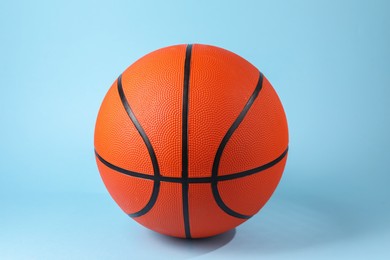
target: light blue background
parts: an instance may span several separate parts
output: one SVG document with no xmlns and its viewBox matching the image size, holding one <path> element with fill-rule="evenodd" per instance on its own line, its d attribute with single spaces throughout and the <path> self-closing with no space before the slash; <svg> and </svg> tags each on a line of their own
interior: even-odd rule
<svg viewBox="0 0 390 260">
<path fill-rule="evenodd" d="M 0 2 L 0 213 L 0 259 L 22 259 L 175 258 L 217 259 L 221 258 L 314 259 L 389 259 L 390 229 L 389 125 L 390 111 L 390 4 L 386 1 L 94 1 L 4 1 Z M 260 213 L 235 230 L 218 237 L 196 241 L 188 241 L 164 237 L 141 227 L 120 211 L 106 191 L 96 168 L 93 151 L 93 135 L 95 119 L 101 102 L 110 85 L 125 68 L 146 53 L 165 46 L 180 43 L 205 43 L 219 46 L 237 53 L 256 65 L 274 85 L 285 107 L 290 129 L 290 153 L 284 176 L 273 197 Z"/>
</svg>

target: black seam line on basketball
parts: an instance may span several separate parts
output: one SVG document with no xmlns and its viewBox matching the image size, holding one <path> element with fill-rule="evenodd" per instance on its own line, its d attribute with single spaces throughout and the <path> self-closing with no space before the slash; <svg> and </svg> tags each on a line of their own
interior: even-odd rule
<svg viewBox="0 0 390 260">
<path fill-rule="evenodd" d="M 190 226 L 189 217 L 189 202 L 188 195 L 189 191 L 188 176 L 188 120 L 189 98 L 189 86 L 191 63 L 192 45 L 188 44 L 186 48 L 184 67 L 184 80 L 183 89 L 182 112 L 182 179 L 184 180 L 182 183 L 182 197 L 183 215 L 185 234 L 186 238 L 191 238 Z"/>
<path fill-rule="evenodd" d="M 244 107 L 223 138 L 219 146 L 215 156 L 212 168 L 212 178 L 213 180 L 211 184 L 213 196 L 219 207 L 226 213 L 237 218 L 246 219 L 250 218 L 252 216 L 242 214 L 235 211 L 228 207 L 223 201 L 219 193 L 218 188 L 218 179 L 217 179 L 219 167 L 220 162 L 222 154 L 226 145 L 233 134 L 243 120 L 249 110 L 253 104 L 258 95 L 262 88 L 263 80 L 263 75 L 260 71 L 258 82 L 252 94 L 248 100 Z"/>
<path fill-rule="evenodd" d="M 119 75 L 117 82 L 117 87 L 120 98 L 123 105 L 129 117 L 134 125 L 141 136 L 147 148 L 150 157 L 152 162 L 154 175 L 156 177 L 160 177 L 160 172 L 158 163 L 156 155 L 151 143 L 145 132 L 137 119 L 134 114 L 128 102 L 123 90 L 122 83 L 122 75 Z M 150 198 L 147 204 L 140 210 L 134 213 L 128 214 L 131 218 L 139 217 L 145 214 L 151 210 L 155 203 L 156 203 L 160 188 L 160 182 L 158 179 L 154 179 L 154 184 L 152 193 Z"/>
<path fill-rule="evenodd" d="M 95 149 L 95 155 L 104 165 L 113 170 L 128 176 L 155 181 L 161 182 L 180 183 L 186 182 L 191 183 L 210 183 L 215 181 L 215 178 L 209 177 L 196 177 L 188 178 L 186 181 L 179 177 L 175 177 L 161 176 L 157 178 L 153 175 L 131 171 L 117 166 L 110 163 L 100 156 Z M 272 161 L 261 166 L 255 168 L 240 172 L 221 176 L 217 176 L 216 181 L 225 181 L 232 180 L 249 176 L 254 174 L 259 173 L 267 169 L 272 167 L 278 163 L 286 156 L 288 152 L 288 147 L 282 154 Z"/>
</svg>

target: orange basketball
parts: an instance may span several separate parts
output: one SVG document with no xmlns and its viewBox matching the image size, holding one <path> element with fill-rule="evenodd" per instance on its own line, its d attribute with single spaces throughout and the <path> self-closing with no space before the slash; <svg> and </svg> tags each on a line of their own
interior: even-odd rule
<svg viewBox="0 0 390 260">
<path fill-rule="evenodd" d="M 283 107 L 275 91 L 267 79 L 250 63 L 236 54 L 220 48 L 201 44 L 170 46 L 153 52 L 141 58 L 123 72 L 113 84 L 104 99 L 97 118 L 94 143 L 97 164 L 104 183 L 112 197 L 125 213 L 144 226 L 160 233 L 176 237 L 191 238 L 209 237 L 229 230 L 241 224 L 258 212 L 271 196 L 279 182 L 286 162 L 288 147 L 288 127 Z"/>
</svg>

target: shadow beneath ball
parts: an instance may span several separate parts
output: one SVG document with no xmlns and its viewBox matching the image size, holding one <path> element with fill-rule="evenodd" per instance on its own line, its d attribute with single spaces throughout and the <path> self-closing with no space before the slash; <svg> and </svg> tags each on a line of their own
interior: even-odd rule
<svg viewBox="0 0 390 260">
<path fill-rule="evenodd" d="M 352 203 L 342 202 L 336 198 L 323 196 L 314 192 L 297 191 L 286 194 L 278 194 L 255 216 L 242 225 L 238 227 L 237 234 L 234 239 L 224 250 L 224 254 L 234 255 L 238 256 L 242 254 L 251 255 L 269 255 L 283 253 L 320 246 L 331 243 L 335 243 L 363 235 L 374 230 L 374 224 L 367 226 L 367 216 L 362 213 L 361 209 Z"/>
<path fill-rule="evenodd" d="M 160 245 L 170 252 L 174 252 L 176 256 L 185 257 L 191 257 L 200 255 L 208 253 L 223 247 L 233 240 L 233 239 L 236 234 L 236 229 L 232 229 L 222 234 L 207 238 L 189 239 L 178 238 L 162 235 L 151 231 L 151 236 L 157 240 Z"/>
<path fill-rule="evenodd" d="M 155 250 L 162 253 L 183 259 L 207 254 L 211 252 L 214 258 L 229 256 L 229 258 L 256 258 L 260 256 L 264 257 L 307 249 L 350 240 L 357 237 L 366 235 L 383 227 L 383 223 L 388 221 L 388 214 L 378 218 L 373 218 L 369 211 L 365 212 L 357 204 L 347 200 L 340 200 L 340 193 L 332 196 L 313 190 L 308 190 L 287 188 L 281 192 L 277 192 L 261 211 L 246 222 L 234 229 L 218 236 L 202 239 L 193 239 L 189 240 L 170 237 L 151 232 L 147 235 Z"/>
</svg>

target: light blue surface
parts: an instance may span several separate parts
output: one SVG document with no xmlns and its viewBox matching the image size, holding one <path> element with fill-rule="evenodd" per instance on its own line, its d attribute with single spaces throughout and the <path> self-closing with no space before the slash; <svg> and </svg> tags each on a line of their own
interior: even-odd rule
<svg viewBox="0 0 390 260">
<path fill-rule="evenodd" d="M 6 1 L 0 1 L 0 185 L 0 259 L 100 259 L 186 258 L 213 259 L 225 258 L 255 259 L 389 259 L 390 229 L 390 172 L 388 167 L 390 139 L 390 47 L 390 5 L 388 1 L 78 1 Z M 259 214 L 235 230 L 215 238 L 197 241 L 184 241 L 158 235 L 140 226 L 123 214 L 109 196 L 98 174 L 93 155 L 93 134 L 96 115 L 104 95 L 115 78 L 129 65 L 148 52 L 171 44 L 195 42 L 216 45 L 237 53 L 256 65 L 274 85 L 285 107 L 290 129 L 290 153 L 284 176 L 275 194 Z"/>
</svg>

